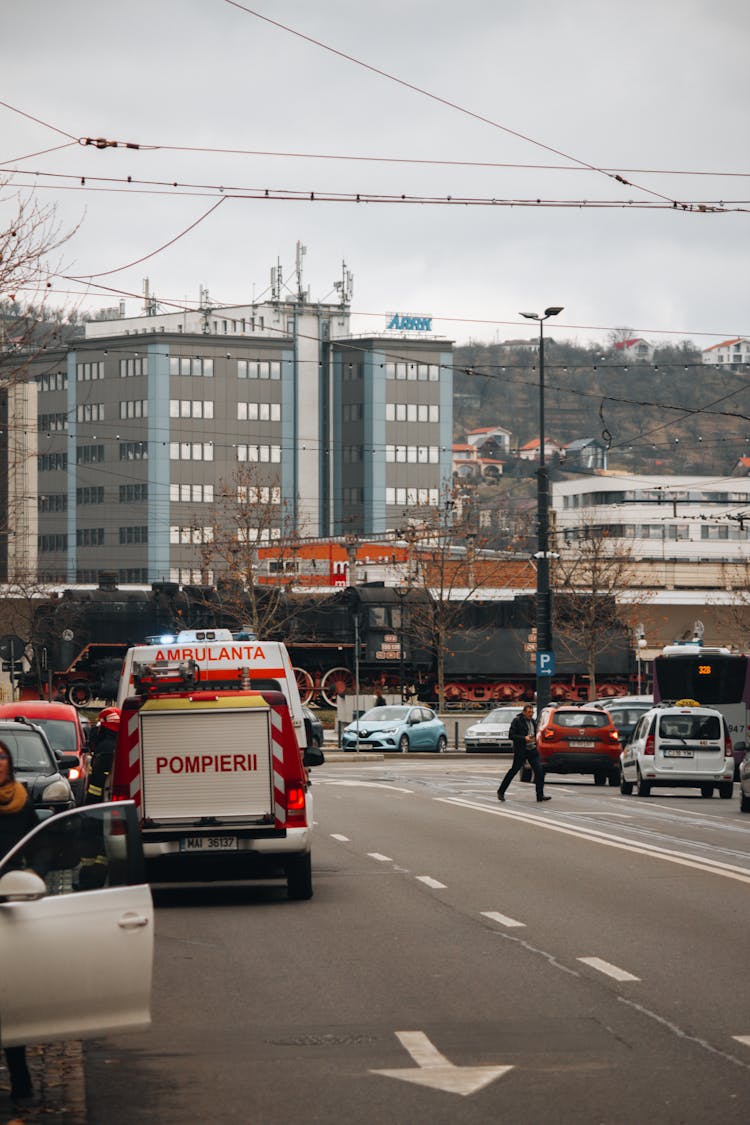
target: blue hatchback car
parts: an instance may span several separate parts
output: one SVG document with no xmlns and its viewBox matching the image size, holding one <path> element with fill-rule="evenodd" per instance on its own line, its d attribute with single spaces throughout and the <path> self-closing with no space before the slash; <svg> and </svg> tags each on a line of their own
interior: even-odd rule
<svg viewBox="0 0 750 1125">
<path fill-rule="evenodd" d="M 355 750 L 358 744 L 360 749 L 403 752 L 418 751 L 445 752 L 448 744 L 446 729 L 443 723 L 430 708 L 419 705 L 387 705 L 370 709 L 344 729 L 342 737 L 342 748 L 347 751 Z"/>
</svg>

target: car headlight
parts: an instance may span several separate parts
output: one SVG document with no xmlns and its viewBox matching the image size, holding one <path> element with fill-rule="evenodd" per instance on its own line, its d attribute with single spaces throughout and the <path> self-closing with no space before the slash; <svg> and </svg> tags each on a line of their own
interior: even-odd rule
<svg viewBox="0 0 750 1125">
<path fill-rule="evenodd" d="M 67 781 L 61 778 L 59 778 L 46 786 L 41 795 L 41 799 L 46 802 L 68 801 L 72 800 L 72 792 Z"/>
</svg>

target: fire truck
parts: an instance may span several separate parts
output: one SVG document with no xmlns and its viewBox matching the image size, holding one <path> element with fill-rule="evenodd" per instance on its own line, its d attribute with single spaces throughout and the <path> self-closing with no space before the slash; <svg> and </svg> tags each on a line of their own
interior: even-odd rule
<svg viewBox="0 0 750 1125">
<path fill-rule="evenodd" d="M 201 881 L 285 877 L 289 899 L 309 899 L 313 893 L 311 867 L 312 800 L 307 767 L 323 759 L 311 746 L 291 665 L 283 644 L 233 640 L 230 631 L 183 632 L 175 639 L 129 649 L 124 661 L 118 699 L 120 722 L 110 781 L 112 800 L 132 799 L 136 806 L 149 879 L 153 882 L 180 880 Z"/>
</svg>

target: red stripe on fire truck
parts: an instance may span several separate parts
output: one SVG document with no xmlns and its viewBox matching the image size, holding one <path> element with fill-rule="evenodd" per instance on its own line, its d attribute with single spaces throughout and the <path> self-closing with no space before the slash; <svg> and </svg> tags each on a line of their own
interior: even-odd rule
<svg viewBox="0 0 750 1125">
<path fill-rule="evenodd" d="M 282 722 L 281 717 L 276 709 L 272 708 L 270 713 L 271 721 L 271 742 L 273 770 L 274 810 L 275 821 L 279 827 L 284 825 L 286 818 L 286 797 L 283 764 L 284 764 L 284 755 L 282 737 Z"/>
</svg>

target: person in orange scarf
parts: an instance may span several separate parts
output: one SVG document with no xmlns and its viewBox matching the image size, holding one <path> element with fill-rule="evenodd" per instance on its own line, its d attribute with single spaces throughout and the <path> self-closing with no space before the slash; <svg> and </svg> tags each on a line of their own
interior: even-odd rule
<svg viewBox="0 0 750 1125">
<path fill-rule="evenodd" d="M 0 856 L 4 855 L 39 822 L 25 786 L 15 780 L 13 763 L 9 748 L 0 740 Z M 11 1080 L 11 1097 L 18 1105 L 33 1101 L 33 1086 L 26 1059 L 26 1050 L 24 1046 L 4 1048 L 6 1062 Z"/>
</svg>

